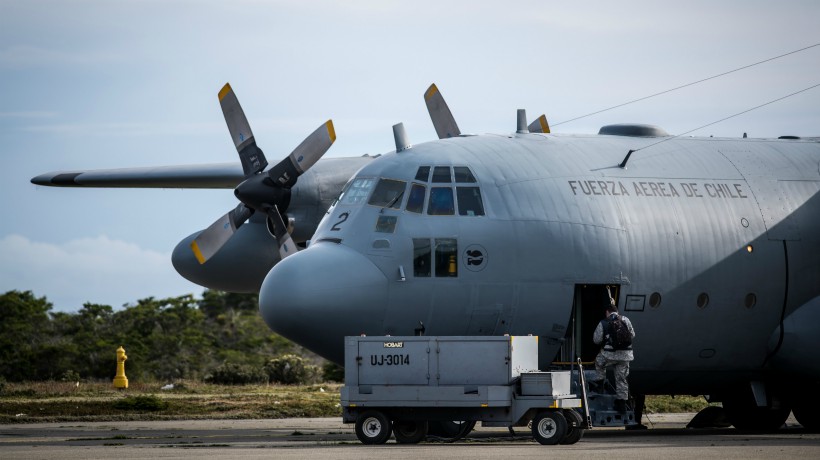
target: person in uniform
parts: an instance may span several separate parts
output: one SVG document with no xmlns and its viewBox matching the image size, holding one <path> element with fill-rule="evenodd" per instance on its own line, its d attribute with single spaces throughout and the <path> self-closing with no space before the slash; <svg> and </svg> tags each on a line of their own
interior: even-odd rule
<svg viewBox="0 0 820 460">
<path fill-rule="evenodd" d="M 619 317 L 628 329 L 631 337 L 635 337 L 633 326 L 627 317 L 619 315 L 617 307 L 613 299 L 610 299 L 610 303 L 605 312 L 606 319 L 598 323 L 593 335 L 593 340 L 595 344 L 601 345 L 601 349 L 595 360 L 595 378 L 592 382 L 597 382 L 601 390 L 606 376 L 606 367 L 614 366 L 616 394 L 615 409 L 625 413 L 629 396 L 628 378 L 630 362 L 634 359 L 633 350 L 631 345 L 617 349 L 614 345 L 611 328 L 611 321 Z"/>
</svg>

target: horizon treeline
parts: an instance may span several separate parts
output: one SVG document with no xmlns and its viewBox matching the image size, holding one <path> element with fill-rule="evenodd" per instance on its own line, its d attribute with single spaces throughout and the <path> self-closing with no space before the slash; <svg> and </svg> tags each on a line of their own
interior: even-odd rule
<svg viewBox="0 0 820 460">
<path fill-rule="evenodd" d="M 12 382 L 38 380 L 96 380 L 113 378 L 116 370 L 116 349 L 122 345 L 127 353 L 126 373 L 130 381 L 171 381 L 181 379 L 203 380 L 226 367 L 246 369 L 262 369 L 274 358 L 284 355 L 295 355 L 313 364 L 319 364 L 322 359 L 271 331 L 258 313 L 258 299 L 256 294 L 235 294 L 205 289 L 200 299 L 190 295 L 163 299 L 145 298 L 116 311 L 111 306 L 87 303 L 77 312 L 53 312 L 51 303 L 29 291 L 12 290 L 0 295 L 0 379 Z"/>
</svg>

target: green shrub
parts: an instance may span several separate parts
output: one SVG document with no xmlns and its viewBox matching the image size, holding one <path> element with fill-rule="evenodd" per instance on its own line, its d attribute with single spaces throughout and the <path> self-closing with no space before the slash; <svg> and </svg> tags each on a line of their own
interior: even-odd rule
<svg viewBox="0 0 820 460">
<path fill-rule="evenodd" d="M 139 396 L 129 396 L 114 402 L 114 408 L 122 410 L 145 411 L 157 411 L 166 409 L 169 406 L 167 402 L 154 395 L 141 395 Z"/>
<path fill-rule="evenodd" d="M 248 365 L 229 363 L 224 363 L 212 371 L 213 372 L 204 378 L 208 382 L 217 384 L 230 385 L 237 384 L 241 385 L 266 382 L 268 378 L 267 374 L 264 370 Z"/>
<path fill-rule="evenodd" d="M 323 381 L 328 382 L 344 382 L 344 368 L 339 365 L 329 361 L 326 361 L 322 367 L 322 375 Z"/>
<path fill-rule="evenodd" d="M 67 370 L 61 375 L 62 376 L 58 379 L 63 382 L 77 382 L 81 380 L 79 373 L 73 370 Z"/>
<path fill-rule="evenodd" d="M 316 382 L 319 372 L 318 367 L 310 364 L 301 357 L 293 354 L 286 354 L 270 360 L 265 366 L 264 369 L 268 377 L 268 381 L 272 383 L 295 384 L 304 384 Z"/>
</svg>

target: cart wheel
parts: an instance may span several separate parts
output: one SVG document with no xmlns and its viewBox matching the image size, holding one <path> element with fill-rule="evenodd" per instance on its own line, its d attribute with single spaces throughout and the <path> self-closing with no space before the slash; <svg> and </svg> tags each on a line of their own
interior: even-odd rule
<svg viewBox="0 0 820 460">
<path fill-rule="evenodd" d="M 416 444 L 422 441 L 426 436 L 428 429 L 428 421 L 397 421 L 393 423 L 393 433 L 397 443 L 408 444 Z"/>
<path fill-rule="evenodd" d="M 476 423 L 475 421 L 433 421 L 429 423 L 428 435 L 438 437 L 445 442 L 450 443 L 458 441 L 468 435 L 473 429 Z"/>
<path fill-rule="evenodd" d="M 357 417 L 355 425 L 355 431 L 358 439 L 364 444 L 384 444 L 389 438 L 392 428 L 391 422 L 382 412 L 373 410 L 363 412 Z"/>
<path fill-rule="evenodd" d="M 542 411 L 535 416 L 532 423 L 532 433 L 534 439 L 543 445 L 554 445 L 559 443 L 565 436 L 567 432 L 567 423 L 563 414 L 559 411 Z"/>
<path fill-rule="evenodd" d="M 567 421 L 567 434 L 560 440 L 560 444 L 567 445 L 576 443 L 583 437 L 585 429 L 583 428 L 584 422 L 582 416 L 575 410 L 568 409 L 564 411 L 564 415 Z"/>
</svg>

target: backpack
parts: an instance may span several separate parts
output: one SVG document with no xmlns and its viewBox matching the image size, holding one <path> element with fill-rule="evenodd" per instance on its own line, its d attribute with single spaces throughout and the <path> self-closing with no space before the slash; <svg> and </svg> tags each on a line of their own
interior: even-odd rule
<svg viewBox="0 0 820 460">
<path fill-rule="evenodd" d="M 615 350 L 624 350 L 631 349 L 632 343 L 632 335 L 626 323 L 623 321 L 621 316 L 616 316 L 615 319 L 608 319 L 607 322 L 608 337 L 609 343 Z"/>
</svg>

